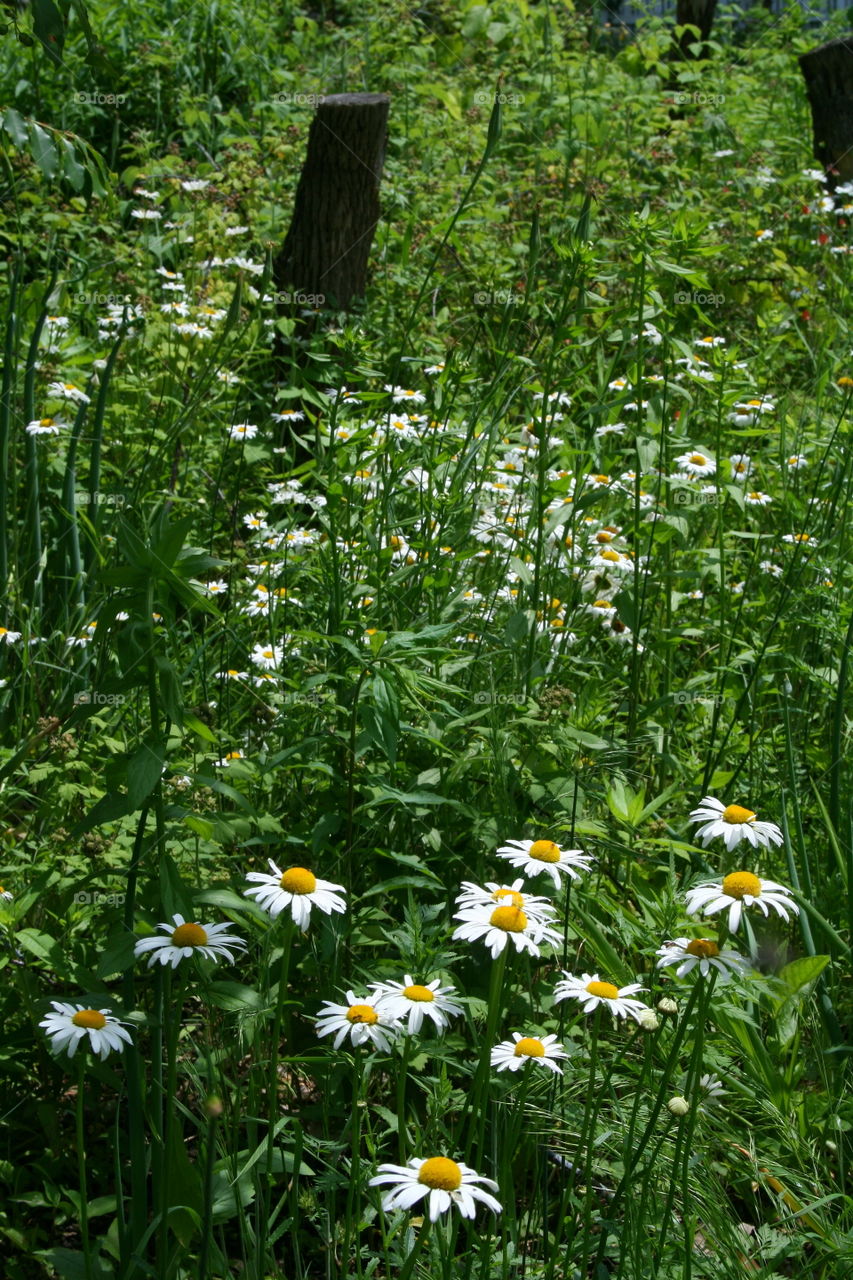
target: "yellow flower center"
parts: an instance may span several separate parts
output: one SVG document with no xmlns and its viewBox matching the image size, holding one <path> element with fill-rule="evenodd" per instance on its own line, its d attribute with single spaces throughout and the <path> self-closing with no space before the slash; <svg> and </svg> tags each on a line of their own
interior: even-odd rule
<svg viewBox="0 0 853 1280">
<path fill-rule="evenodd" d="M 610 480 L 609 475 L 604 474 L 600 474 L 593 477 L 595 480 L 603 484 L 609 484 Z"/>
<path fill-rule="evenodd" d="M 613 607 L 610 601 L 599 599 L 594 602 L 592 607 L 598 609 L 611 610 Z"/>
<path fill-rule="evenodd" d="M 612 540 L 612 536 L 609 532 L 603 531 L 599 531 L 595 536 L 596 541 L 599 543 L 608 543 Z"/>
<path fill-rule="evenodd" d="M 507 899 L 511 905 L 520 909 L 524 904 L 524 894 L 509 888 L 500 888 L 492 894 L 492 899 L 500 903 L 502 899 Z"/>
<path fill-rule="evenodd" d="M 610 983 L 598 981 L 593 981 L 586 985 L 586 991 L 595 996 L 606 999 L 611 1000 L 618 998 L 618 988 L 614 985 Z"/>
<path fill-rule="evenodd" d="M 753 491 L 748 495 L 751 500 L 756 501 L 760 500 L 762 496 L 760 492 L 756 491 Z"/>
<path fill-rule="evenodd" d="M 40 420 L 40 425 L 44 427 L 50 426 L 54 422 L 53 418 L 44 418 Z"/>
<path fill-rule="evenodd" d="M 761 893 L 761 884 L 759 879 L 752 873 L 742 871 L 729 874 L 722 881 L 722 892 L 732 898 L 741 899 L 746 896 L 759 897 Z"/>
<path fill-rule="evenodd" d="M 346 1017 L 349 1022 L 353 1024 L 363 1024 L 372 1025 L 377 1023 L 379 1019 L 376 1011 L 373 1006 L 366 1004 L 357 1004 L 350 1007 L 347 1012 Z"/>
<path fill-rule="evenodd" d="M 558 845 L 551 841 L 545 840 L 538 840 L 531 845 L 528 856 L 533 859 L 547 863 L 555 863 L 560 861 L 560 850 Z"/>
<path fill-rule="evenodd" d="M 706 464 L 707 460 L 703 454 L 695 453 L 690 456 L 689 461 L 694 464 L 702 466 Z"/>
<path fill-rule="evenodd" d="M 189 947 L 204 946 L 208 940 L 207 932 L 199 925 L 194 923 L 184 923 L 176 928 L 171 935 L 172 944 L 178 947 Z"/>
<path fill-rule="evenodd" d="M 515 905 L 501 906 L 495 909 L 490 918 L 490 925 L 508 932 L 523 932 L 527 926 L 528 922 L 527 917 L 520 907 Z"/>
<path fill-rule="evenodd" d="M 620 555 L 615 549 L 610 548 L 601 552 L 601 558 L 613 562 L 618 562 L 620 559 Z"/>
<path fill-rule="evenodd" d="M 101 1030 L 106 1024 L 107 1019 L 100 1011 L 92 1010 L 81 1010 L 73 1015 L 72 1022 L 75 1026 L 90 1029 Z"/>
<path fill-rule="evenodd" d="M 545 1050 L 541 1041 L 536 1038 L 529 1037 L 523 1038 L 516 1043 L 514 1050 L 514 1056 L 541 1057 L 545 1056 Z"/>
<path fill-rule="evenodd" d="M 402 993 L 404 997 L 413 1002 L 433 1002 L 435 998 L 434 992 L 430 989 L 422 985 L 416 984 L 405 987 Z"/>
<path fill-rule="evenodd" d="M 292 867 L 285 871 L 280 879 L 280 887 L 284 890 L 293 894 L 302 895 L 313 893 L 317 885 L 316 877 L 307 869 L 300 867 Z"/>
<path fill-rule="evenodd" d="M 711 958 L 719 956 L 719 948 L 713 941 L 706 939 L 697 939 L 690 941 L 686 948 L 686 952 L 690 955 L 699 958 Z"/>
<path fill-rule="evenodd" d="M 435 1157 L 425 1160 L 418 1173 L 418 1182 L 431 1188 L 452 1191 L 458 1189 L 462 1181 L 462 1173 L 458 1164 L 449 1158 L 441 1157 Z"/>
<path fill-rule="evenodd" d="M 724 810 L 722 816 L 723 821 L 732 824 L 741 824 L 752 823 L 756 816 L 754 812 L 737 805 L 729 805 Z"/>
</svg>

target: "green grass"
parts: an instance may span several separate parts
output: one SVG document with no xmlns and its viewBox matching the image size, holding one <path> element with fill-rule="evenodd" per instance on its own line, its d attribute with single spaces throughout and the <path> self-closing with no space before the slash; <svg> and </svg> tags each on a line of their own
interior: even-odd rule
<svg viewBox="0 0 853 1280">
<path fill-rule="evenodd" d="M 497 1278 L 654 1280 L 841 1279 L 853 1261 L 848 1043 L 853 837 L 849 772 L 851 298 L 849 212 L 821 200 L 797 55 L 844 28 L 805 31 L 796 12 L 743 30 L 721 13 L 712 60 L 672 67 L 667 23 L 649 18 L 634 43 L 612 44 L 569 6 L 210 6 L 88 6 L 95 50 L 74 7 L 59 61 L 8 31 L 0 62 L 9 110 L 0 129 L 6 269 L 0 441 L 3 597 L 0 661 L 3 1012 L 0 1231 L 5 1276 L 181 1280 Z M 391 95 L 390 130 L 368 294 L 349 316 L 324 313 L 305 347 L 272 298 L 271 261 L 285 234 L 316 93 L 366 89 Z M 568 888 L 540 875 L 522 888 L 549 901 L 555 934 L 531 954 L 454 937 L 459 887 L 521 877 L 495 851 L 519 838 L 583 850 L 593 862 Z M 320 1009 L 405 977 L 454 987 L 461 1015 L 386 1047 L 317 1036 Z M 480 1204 L 474 1222 L 383 1209 L 377 1167 L 437 1156 L 463 1162 L 496 1185 L 499 1214 Z M 346 911 L 313 913 L 306 933 L 245 897 L 246 876 L 272 861 L 342 886 Z M 800 909 L 789 921 L 752 909 L 731 937 L 723 915 L 686 916 L 686 891 L 737 870 L 782 883 Z M 108 1056 L 54 1054 L 40 1024 L 54 1000 L 113 1010 L 134 1042 Z M 232 962 L 191 959 L 155 972 L 133 948 L 176 914 L 239 936 Z M 688 814 L 709 794 L 779 826 L 778 846 L 699 844 Z M 749 957 L 745 975 L 725 983 L 655 965 L 664 940 L 706 936 Z M 563 973 L 640 987 L 648 1025 L 554 998 Z M 490 1067 L 491 1048 L 515 1034 L 562 1044 L 561 1075 L 532 1060 L 517 1073 Z M 289 377 L 277 383 L 271 347 L 278 331 Z M 89 402 L 48 389 L 73 383 Z M 59 434 L 25 431 L 49 418 Z"/>
</svg>

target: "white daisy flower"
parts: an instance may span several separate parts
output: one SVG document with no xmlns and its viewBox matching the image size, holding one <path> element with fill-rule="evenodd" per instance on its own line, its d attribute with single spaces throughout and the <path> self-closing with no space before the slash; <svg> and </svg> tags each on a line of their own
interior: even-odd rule
<svg viewBox="0 0 853 1280">
<path fill-rule="evenodd" d="M 425 403 L 425 397 L 423 393 L 419 391 L 395 386 L 386 383 L 384 388 L 391 396 L 393 401 L 397 403 L 406 402 L 416 404 L 421 404 Z"/>
<path fill-rule="evenodd" d="M 156 221 L 161 219 L 162 215 L 160 211 L 154 210 L 137 210 L 135 209 L 131 211 L 131 217 L 144 221 Z M 142 192 L 136 194 L 141 194 L 154 199 L 160 193 L 152 193 Z"/>
<path fill-rule="evenodd" d="M 379 1008 L 388 1008 L 394 1018 L 407 1019 L 407 1030 L 411 1035 L 421 1032 L 424 1017 L 428 1017 L 440 1032 L 449 1025 L 449 1018 L 463 1013 L 463 1007 L 450 998 L 456 992 L 453 986 L 441 986 L 440 979 L 435 979 L 426 985 L 416 984 L 411 975 L 406 974 L 403 982 L 374 983 L 371 988 L 372 994 Z"/>
<path fill-rule="evenodd" d="M 789 918 L 788 911 L 799 914 L 799 908 L 791 898 L 791 890 L 775 882 L 761 879 L 749 871 L 736 871 L 724 877 L 721 881 L 707 882 L 686 891 L 686 909 L 688 916 L 700 912 L 709 915 L 728 909 L 728 932 L 735 933 L 739 926 L 743 910 L 753 905 L 758 906 L 766 918 L 771 907 L 788 922 Z"/>
<path fill-rule="evenodd" d="M 12 644 L 21 639 L 22 633 L 8 629 L 4 627 L 0 627 L 0 643 Z"/>
<path fill-rule="evenodd" d="M 557 1074 L 562 1074 L 562 1069 L 554 1059 L 569 1057 L 557 1041 L 556 1035 L 548 1035 L 540 1038 L 529 1036 L 523 1037 L 518 1033 L 512 1033 L 512 1040 L 502 1042 L 491 1049 L 490 1065 L 500 1071 L 508 1070 L 516 1072 L 526 1065 L 527 1061 L 533 1061 Z"/>
<path fill-rule="evenodd" d="M 767 847 L 771 844 L 781 845 L 783 837 L 779 827 L 774 823 L 756 821 L 755 812 L 737 805 L 724 806 L 722 802 L 709 796 L 704 798 L 699 807 L 690 812 L 690 821 L 703 823 L 695 833 L 695 837 L 702 840 L 705 847 L 716 837 L 723 838 L 728 851 L 732 850 L 745 838 L 752 847 Z"/>
<path fill-rule="evenodd" d="M 701 938 L 690 940 L 686 936 L 672 940 L 665 941 L 656 953 L 659 957 L 656 968 L 662 968 L 677 965 L 676 976 L 682 977 L 689 973 L 698 965 L 702 977 L 706 977 L 712 967 L 718 972 L 721 981 L 727 981 L 731 974 L 743 974 L 749 967 L 749 962 L 745 957 L 730 949 L 725 948 L 721 950 L 713 940 Z"/>
<path fill-rule="evenodd" d="M 496 852 L 498 856 L 507 859 L 514 868 L 529 876 L 545 873 L 550 875 L 556 888 L 560 887 L 562 873 L 574 880 L 580 880 L 579 871 L 588 871 L 593 860 L 591 855 L 584 854 L 581 850 L 564 850 L 553 841 L 541 839 L 536 841 L 522 840 L 510 840 Z"/>
<path fill-rule="evenodd" d="M 455 900 L 455 905 L 462 911 L 474 908 L 485 908 L 491 910 L 497 905 L 511 905 L 522 909 L 529 918 L 540 918 L 544 924 L 553 912 L 553 904 L 547 897 L 530 894 L 523 891 L 524 881 L 520 876 L 509 886 L 487 881 L 485 888 L 470 882 L 463 882 L 460 893 Z"/>
<path fill-rule="evenodd" d="M 243 754 L 239 749 L 228 753 L 223 757 L 215 761 L 214 766 L 218 768 L 227 768 L 235 761 L 244 759 Z"/>
<path fill-rule="evenodd" d="M 26 424 L 25 430 L 27 434 L 31 436 L 54 435 L 59 435 L 61 430 L 67 429 L 68 425 L 53 418 L 49 417 L 41 419 L 33 420 Z"/>
<path fill-rule="evenodd" d="M 697 451 L 678 456 L 675 462 L 681 469 L 689 474 L 702 477 L 713 474 L 716 470 L 716 463 L 712 458 Z"/>
<path fill-rule="evenodd" d="M 601 980 L 598 975 L 583 974 L 580 979 L 564 971 L 564 980 L 556 984 L 554 995 L 555 1002 L 571 998 L 582 1004 L 584 1013 L 591 1013 L 601 1004 L 616 1017 L 630 1016 L 637 1019 L 647 1006 L 640 1001 L 632 998 L 635 992 L 646 989 L 639 984 L 631 984 L 620 989 L 613 984 Z"/>
<path fill-rule="evenodd" d="M 316 1024 L 317 1035 L 321 1037 L 331 1034 L 336 1035 L 332 1046 L 338 1050 L 348 1035 L 353 1045 L 358 1046 L 368 1043 L 384 1052 L 390 1052 L 394 1041 L 400 1033 L 399 1023 L 387 1008 L 382 1010 L 377 1003 L 367 999 L 360 999 L 351 990 L 346 993 L 347 1004 L 342 1005 L 327 1001 L 319 1012 Z"/>
<path fill-rule="evenodd" d="M 252 439 L 256 437 L 258 432 L 258 426 L 246 423 L 232 425 L 229 429 L 229 437 L 232 439 Z"/>
<path fill-rule="evenodd" d="M 770 504 L 772 500 L 770 496 L 760 491 L 750 491 L 744 495 L 744 502 L 749 505 L 765 506 Z"/>
<path fill-rule="evenodd" d="M 345 899 L 338 895 L 346 893 L 344 887 L 318 878 L 309 870 L 302 867 L 291 867 L 283 871 L 271 860 L 267 860 L 272 874 L 249 872 L 246 877 L 247 881 L 256 883 L 259 887 L 245 890 L 243 895 L 255 899 L 258 905 L 275 920 L 289 906 L 293 921 L 303 933 L 307 931 L 313 905 L 326 914 L 346 911 Z"/>
<path fill-rule="evenodd" d="M 782 536 L 782 541 L 791 545 L 812 546 L 816 545 L 811 535 L 807 533 L 798 533 L 796 534 L 787 534 Z"/>
<path fill-rule="evenodd" d="M 275 422 L 296 422 L 305 420 L 305 413 L 297 410 L 290 409 L 275 413 L 270 415 Z"/>
<path fill-rule="evenodd" d="M 786 465 L 792 470 L 802 469 L 808 465 L 808 461 L 807 456 L 800 454 L 790 456 L 786 460 Z"/>
<path fill-rule="evenodd" d="M 700 1077 L 698 1084 L 699 1089 L 704 1093 L 707 1101 L 711 1102 L 715 1102 L 727 1092 L 723 1087 L 722 1083 L 718 1078 L 711 1074 L 705 1074 Z"/>
<path fill-rule="evenodd" d="M 0 900 L 8 901 L 12 901 L 14 896 L 11 892 L 7 890 L 0 884 Z"/>
<path fill-rule="evenodd" d="M 134 946 L 134 957 L 138 958 L 149 952 L 149 968 L 158 961 L 163 965 L 170 964 L 174 970 L 182 960 L 198 954 L 214 961 L 224 958 L 230 962 L 235 961 L 231 949 L 245 949 L 246 945 L 239 937 L 225 932 L 231 927 L 228 923 L 203 926 L 192 922 L 186 922 L 181 914 L 174 914 L 171 922 L 157 924 L 165 936 L 154 935 L 140 939 Z"/>
<path fill-rule="evenodd" d="M 466 1165 L 441 1156 L 426 1158 L 412 1158 L 406 1167 L 393 1164 L 381 1164 L 377 1175 L 370 1179 L 369 1186 L 394 1184 L 391 1191 L 383 1196 L 382 1208 L 387 1212 L 399 1209 L 408 1209 L 427 1196 L 430 1222 L 434 1222 L 455 1203 L 464 1218 L 474 1219 L 477 1200 L 497 1214 L 501 1211 L 501 1204 L 478 1183 L 498 1191 L 497 1183 L 476 1173 Z"/>
<path fill-rule="evenodd" d="M 131 1036 L 121 1024 L 120 1020 L 110 1016 L 110 1008 L 95 1010 L 82 1005 L 51 1001 L 54 1013 L 50 1013 L 39 1023 L 50 1039 L 52 1048 L 56 1053 L 67 1052 L 69 1059 L 73 1058 L 81 1042 L 88 1036 L 90 1049 L 104 1061 L 112 1050 L 122 1051 L 124 1044 L 132 1044 Z"/>
<path fill-rule="evenodd" d="M 90 397 L 73 383 L 68 383 L 59 381 L 55 381 L 48 384 L 47 393 L 52 397 L 69 401 L 75 403 L 90 404 Z"/>
<path fill-rule="evenodd" d="M 273 670 L 282 662 L 284 651 L 284 645 L 269 645 L 265 646 L 256 644 L 250 655 L 250 661 L 265 670 Z"/>
<path fill-rule="evenodd" d="M 517 951 L 525 950 L 537 958 L 540 954 L 540 943 L 546 941 L 556 947 L 561 943 L 561 935 L 545 921 L 553 918 L 553 908 L 549 908 L 549 916 L 544 915 L 544 907 L 540 907 L 537 917 L 531 917 L 519 906 L 514 903 L 496 906 L 473 907 L 457 912 L 453 918 L 462 921 L 451 936 L 453 940 L 477 941 L 482 940 L 489 949 L 494 960 L 504 950 L 510 938 Z"/>
<path fill-rule="evenodd" d="M 729 459 L 731 468 L 732 479 L 736 481 L 741 481 L 746 479 L 750 473 L 751 463 L 751 459 L 749 455 L 741 453 L 739 454 L 731 455 Z"/>
</svg>

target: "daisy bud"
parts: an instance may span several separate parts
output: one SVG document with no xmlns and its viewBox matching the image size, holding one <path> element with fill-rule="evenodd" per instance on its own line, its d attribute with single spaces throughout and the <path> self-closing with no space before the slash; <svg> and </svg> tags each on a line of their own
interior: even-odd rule
<svg viewBox="0 0 853 1280">
<path fill-rule="evenodd" d="M 682 1117 L 687 1114 L 690 1108 L 690 1104 L 686 1098 L 679 1096 L 675 1096 L 666 1104 L 669 1110 L 675 1117 Z"/>
<path fill-rule="evenodd" d="M 656 1008 L 663 1015 L 675 1016 L 678 1011 L 678 1007 L 677 1002 L 669 998 L 665 997 L 658 1001 Z"/>
<path fill-rule="evenodd" d="M 653 1032 L 659 1028 L 660 1022 L 653 1009 L 646 1009 L 639 1014 L 637 1020 L 639 1025 L 644 1031 Z"/>
</svg>

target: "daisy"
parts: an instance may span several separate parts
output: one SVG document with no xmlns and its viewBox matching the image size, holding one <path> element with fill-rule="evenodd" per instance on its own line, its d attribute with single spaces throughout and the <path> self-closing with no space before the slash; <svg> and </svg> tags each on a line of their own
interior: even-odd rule
<svg viewBox="0 0 853 1280">
<path fill-rule="evenodd" d="M 684 937 L 673 940 L 665 941 L 656 953 L 660 958 L 657 962 L 657 969 L 678 964 L 675 975 L 682 977 L 689 973 L 698 965 L 702 977 L 706 977 L 712 967 L 719 973 L 721 981 L 727 981 L 732 973 L 743 973 L 748 967 L 747 959 L 731 949 L 720 949 L 714 941 L 702 938 L 692 940 Z"/>
<path fill-rule="evenodd" d="M 508 1070 L 516 1072 L 532 1060 L 555 1073 L 562 1074 L 562 1069 L 554 1059 L 568 1057 L 561 1044 L 556 1043 L 557 1037 L 552 1034 L 541 1038 L 533 1037 L 523 1037 L 518 1033 L 512 1033 L 512 1041 L 503 1041 L 491 1050 L 490 1065 L 500 1071 Z"/>
<path fill-rule="evenodd" d="M 415 404 L 421 404 L 425 403 L 425 397 L 423 393 L 419 391 L 395 386 L 389 384 L 385 384 L 384 390 L 389 393 L 394 401 L 399 403 L 404 401 Z"/>
<path fill-rule="evenodd" d="M 475 908 L 486 908 L 491 909 L 496 905 L 509 905 L 521 908 L 529 918 L 541 918 L 541 922 L 546 922 L 553 909 L 551 901 L 547 897 L 533 895 L 522 891 L 524 881 L 520 876 L 509 886 L 488 882 L 484 888 L 471 882 L 463 882 L 461 891 L 454 903 L 463 911 Z"/>
<path fill-rule="evenodd" d="M 508 860 L 512 866 L 529 876 L 545 873 L 550 875 L 556 888 L 560 887 L 560 877 L 561 873 L 575 880 L 580 880 L 578 870 L 588 871 L 592 857 L 579 850 L 564 850 L 553 841 L 541 839 L 536 841 L 520 840 L 511 840 L 497 851 L 497 855 Z"/>
<path fill-rule="evenodd" d="M 303 421 L 306 415 L 300 411 L 291 409 L 275 413 L 270 413 L 273 420 L 280 423 L 281 422 L 289 421 L 293 422 L 298 421 Z"/>
<path fill-rule="evenodd" d="M 751 505 L 765 506 L 770 504 L 772 500 L 770 496 L 760 491 L 752 491 L 744 494 L 744 500 L 746 504 Z"/>
<path fill-rule="evenodd" d="M 497 1214 L 501 1211 L 501 1204 L 478 1184 L 483 1184 L 493 1190 L 498 1190 L 497 1183 L 476 1173 L 466 1165 L 441 1156 L 426 1158 L 412 1158 L 406 1167 L 393 1164 L 381 1164 L 377 1175 L 370 1180 L 369 1185 L 394 1184 L 392 1189 L 383 1197 L 382 1206 L 386 1213 L 398 1209 L 408 1209 L 428 1195 L 429 1221 L 434 1222 L 455 1203 L 464 1218 L 474 1219 L 478 1200 Z"/>
<path fill-rule="evenodd" d="M 60 431 L 67 428 L 68 424 L 60 422 L 53 418 L 48 417 L 46 418 L 30 421 L 25 428 L 27 434 L 31 436 L 54 435 L 59 435 Z"/>
<path fill-rule="evenodd" d="M 695 340 L 694 345 L 704 347 L 714 347 L 721 346 L 726 344 L 726 340 L 722 337 L 708 336 Z"/>
<path fill-rule="evenodd" d="M 398 1021 L 387 1008 L 382 1010 L 377 1003 L 358 998 L 351 990 L 346 993 L 347 1004 L 341 1005 L 326 1001 L 318 1016 L 316 1030 L 319 1037 L 335 1033 L 334 1048 L 338 1050 L 348 1035 L 353 1045 L 359 1046 L 367 1042 L 386 1053 L 391 1051 L 392 1043 L 399 1033 L 400 1029 Z"/>
<path fill-rule="evenodd" d="M 800 533 L 796 534 L 787 534 L 782 536 L 782 541 L 792 545 L 815 545 L 810 534 L 805 533 Z"/>
<path fill-rule="evenodd" d="M 749 474 L 751 465 L 751 459 L 749 455 L 745 454 L 738 454 L 730 456 L 730 460 L 732 478 L 737 481 L 746 479 Z"/>
<path fill-rule="evenodd" d="M 255 645 L 250 656 L 250 661 L 263 669 L 272 670 L 282 662 L 284 650 L 283 645 L 271 645 L 267 646 Z"/>
<path fill-rule="evenodd" d="M 158 923 L 158 928 L 164 931 L 165 936 L 147 936 L 136 942 L 133 957 L 138 958 L 150 951 L 148 967 L 158 961 L 163 965 L 170 964 L 175 970 L 181 960 L 198 954 L 215 961 L 221 957 L 231 962 L 235 959 L 229 948 L 244 949 L 246 945 L 239 937 L 224 932 L 231 926 L 227 923 L 202 926 L 196 923 L 186 922 L 181 914 L 174 914 L 171 923 Z"/>
<path fill-rule="evenodd" d="M 131 216 L 142 221 L 155 221 L 160 220 L 162 216 L 161 212 L 154 210 L 137 210 L 135 209 L 131 211 Z M 160 193 L 144 193 L 139 193 L 153 198 Z"/>
<path fill-rule="evenodd" d="M 73 1058 L 82 1040 L 89 1037 L 89 1047 L 104 1061 L 113 1049 L 121 1052 L 125 1043 L 132 1044 L 130 1035 L 121 1024 L 120 1020 L 110 1016 L 110 1009 L 95 1010 L 82 1005 L 51 1001 L 54 1013 L 50 1013 L 39 1023 L 51 1040 L 51 1048 L 57 1052 L 67 1052 L 69 1059 Z"/>
<path fill-rule="evenodd" d="M 260 907 L 275 920 L 286 908 L 290 907 L 292 920 L 303 932 L 307 932 L 312 906 L 327 914 L 346 911 L 344 898 L 336 895 L 345 893 L 345 887 L 316 878 L 311 871 L 301 867 L 291 867 L 283 871 L 271 860 L 267 860 L 272 874 L 253 872 L 248 873 L 246 879 L 260 887 L 244 890 L 244 896 L 255 899 Z"/>
<path fill-rule="evenodd" d="M 615 1017 L 625 1017 L 629 1015 L 637 1020 L 646 1006 L 641 1001 L 631 998 L 635 992 L 645 989 L 639 984 L 631 984 L 620 989 L 613 984 L 602 980 L 596 975 L 583 974 L 579 979 L 564 971 L 564 980 L 557 983 L 554 993 L 555 1003 L 568 998 L 573 998 L 583 1005 L 583 1013 L 590 1013 L 600 1005 L 604 1005 Z"/>
<path fill-rule="evenodd" d="M 521 906 L 511 903 L 494 907 L 473 907 L 456 913 L 453 918 L 462 921 L 452 935 L 452 940 L 483 941 L 490 950 L 493 960 L 504 950 L 510 938 L 517 951 L 526 950 L 536 957 L 540 955 L 539 943 L 546 941 L 555 947 L 561 942 L 561 935 L 545 922 L 553 918 L 553 908 L 549 909 L 549 915 L 544 917 L 544 908 L 539 908 L 539 917 L 530 917 Z"/>
<path fill-rule="evenodd" d="M 247 423 L 232 425 L 229 429 L 229 437 L 232 439 L 252 439 L 256 437 L 258 432 L 258 426 Z"/>
<path fill-rule="evenodd" d="M 7 901 L 13 901 L 13 894 L 9 891 L 5 890 L 4 886 L 0 886 L 0 899 Z"/>
<path fill-rule="evenodd" d="M 21 635 L 22 633 L 8 629 L 4 627 L 0 627 L 0 643 L 4 643 L 9 644 L 14 643 L 21 639 Z"/>
<path fill-rule="evenodd" d="M 728 927 L 731 933 L 736 932 L 739 926 L 743 909 L 756 904 L 767 918 L 770 906 L 788 922 L 788 910 L 798 915 L 799 907 L 791 899 L 789 889 L 773 881 L 762 880 L 749 871 L 736 871 L 724 877 L 721 881 L 707 882 L 686 891 L 686 909 L 688 916 L 702 911 L 707 916 L 729 908 Z"/>
<path fill-rule="evenodd" d="M 698 808 L 692 810 L 689 816 L 691 821 L 704 823 L 694 834 L 707 846 L 715 837 L 723 837 L 728 851 L 733 850 L 744 838 L 754 847 L 766 847 L 770 844 L 782 845 L 782 833 L 776 824 L 769 822 L 757 822 L 755 812 L 737 805 L 724 806 L 722 802 L 711 797 L 705 797 Z"/>
<path fill-rule="evenodd" d="M 798 453 L 787 458 L 786 465 L 792 470 L 800 469 L 808 465 L 808 460 L 806 456 Z"/>
<path fill-rule="evenodd" d="M 74 384 L 55 381 L 48 385 L 47 391 L 50 396 L 76 403 L 86 404 L 90 404 L 90 397 Z"/>
<path fill-rule="evenodd" d="M 689 474 L 697 476 L 713 475 L 716 470 L 716 461 L 698 451 L 693 452 L 681 455 L 675 460 L 681 469 Z"/>
<path fill-rule="evenodd" d="M 411 975 L 406 974 L 403 982 L 373 983 L 371 990 L 378 1006 L 389 1010 L 395 1019 L 407 1018 L 407 1029 L 410 1034 L 420 1033 L 425 1016 L 432 1020 L 437 1030 L 444 1030 L 449 1024 L 449 1017 L 463 1013 L 463 1008 L 449 997 L 456 992 L 454 986 L 440 986 L 440 979 L 434 979 L 427 985 L 416 984 Z"/>
<path fill-rule="evenodd" d="M 228 753 L 220 759 L 214 762 L 214 766 L 218 768 L 228 768 L 234 761 L 243 759 L 243 753 L 240 751 L 233 751 Z"/>
</svg>

